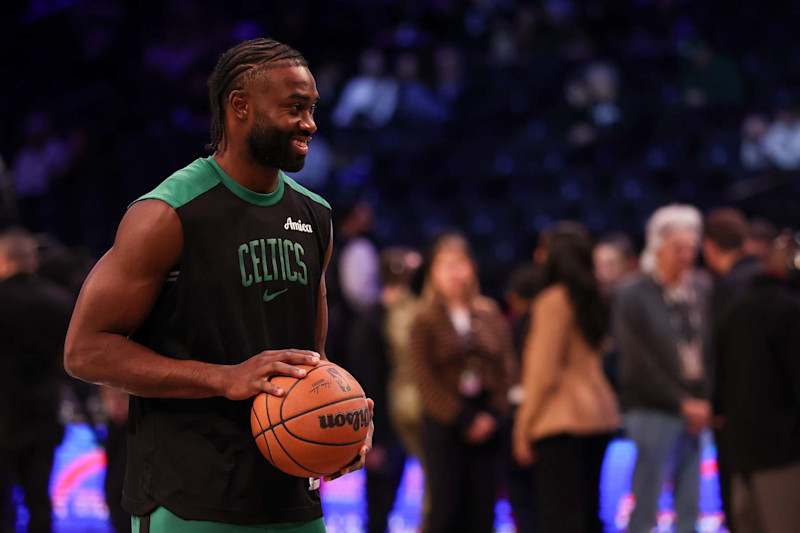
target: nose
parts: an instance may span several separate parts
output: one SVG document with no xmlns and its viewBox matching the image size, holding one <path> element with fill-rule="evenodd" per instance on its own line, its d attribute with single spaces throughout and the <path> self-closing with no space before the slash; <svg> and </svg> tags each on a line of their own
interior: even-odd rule
<svg viewBox="0 0 800 533">
<path fill-rule="evenodd" d="M 300 127 L 304 132 L 308 132 L 311 136 L 317 131 L 317 127 L 312 115 L 310 112 L 306 112 L 301 120 Z"/>
</svg>

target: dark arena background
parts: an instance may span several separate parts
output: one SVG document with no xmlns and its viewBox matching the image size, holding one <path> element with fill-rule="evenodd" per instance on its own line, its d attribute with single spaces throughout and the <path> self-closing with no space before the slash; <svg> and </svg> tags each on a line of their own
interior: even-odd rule
<svg viewBox="0 0 800 533">
<path fill-rule="evenodd" d="M 645 225 L 656 209 L 671 204 L 691 204 L 704 215 L 719 207 L 737 208 L 755 233 L 760 228 L 772 236 L 797 227 L 800 184 L 800 4 L 793 2 L 654 0 L 369 0 L 216 2 L 200 0 L 12 0 L 3 2 L 3 75 L 0 80 L 0 228 L 25 227 L 36 237 L 41 257 L 40 273 L 76 296 L 91 267 L 109 249 L 126 206 L 192 160 L 211 155 L 203 149 L 209 138 L 208 77 L 222 51 L 243 40 L 266 36 L 291 45 L 306 57 L 320 93 L 314 135 L 304 169 L 292 177 L 331 203 L 337 240 L 341 228 L 368 242 L 373 256 L 394 246 L 423 251 L 434 236 L 449 228 L 461 231 L 470 243 L 477 263 L 481 292 L 497 301 L 511 322 L 517 272 L 541 263 L 542 237 L 558 221 L 580 221 L 597 242 L 618 242 L 632 272 L 646 241 Z M 111 407 L 94 386 L 63 377 L 58 417 L 65 430 L 49 479 L 55 533 L 113 532 L 104 488 Z M 637 449 L 621 429 L 608 447 L 602 469 L 599 511 L 606 533 L 625 531 L 634 502 L 630 487 Z M 321 485 L 328 533 L 366 532 L 367 509 L 364 471 Z M 728 532 L 721 502 L 713 431 L 703 430 L 698 533 Z M 420 531 L 425 485 L 419 460 L 401 455 L 406 467 L 387 525 L 392 533 Z M 11 488 L 8 506 L 17 510 L 0 531 L 26 532 L 29 517 L 19 479 L 10 474 L 0 482 Z M 507 480 L 498 480 L 494 531 L 517 532 Z M 659 502 L 658 531 L 671 532 L 674 520 L 671 479 Z M 355 290 L 370 303 L 378 302 L 378 260 L 369 283 Z M 360 377 L 359 360 L 332 352 L 328 355 Z M 616 388 L 614 361 L 605 366 Z M 506 449 L 500 474 L 513 459 Z M 14 401 L 4 401 L 0 410 L 15 410 Z M 698 254 L 697 271 L 706 270 L 702 254 Z M 0 386 L 17 379 L 7 373 Z"/>
</svg>

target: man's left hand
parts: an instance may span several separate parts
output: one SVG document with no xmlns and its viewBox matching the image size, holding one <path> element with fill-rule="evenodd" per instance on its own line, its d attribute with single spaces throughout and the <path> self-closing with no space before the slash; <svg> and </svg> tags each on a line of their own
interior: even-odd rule
<svg viewBox="0 0 800 533">
<path fill-rule="evenodd" d="M 374 424 L 372 420 L 374 412 L 374 404 L 373 400 L 368 398 L 367 401 L 370 412 L 370 423 L 366 437 L 363 446 L 360 448 L 359 453 L 355 461 L 335 473 L 324 476 L 323 481 L 327 482 L 335 480 L 344 475 L 358 470 L 364 467 L 366 455 L 371 451 L 374 429 Z"/>
</svg>

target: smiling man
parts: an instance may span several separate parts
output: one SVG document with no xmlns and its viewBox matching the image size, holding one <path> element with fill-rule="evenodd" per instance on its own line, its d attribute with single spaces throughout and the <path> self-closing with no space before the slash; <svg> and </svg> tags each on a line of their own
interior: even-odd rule
<svg viewBox="0 0 800 533">
<path fill-rule="evenodd" d="M 113 248 L 100 260 L 83 287 L 67 337 L 65 365 L 71 375 L 88 381 L 119 388 L 131 394 L 128 457 L 123 503 L 133 516 L 134 533 L 230 533 L 262 531 L 324 532 L 319 495 L 312 480 L 288 476 L 270 466 L 252 441 L 249 422 L 251 398 L 262 391 L 278 396 L 285 392 L 268 382 L 273 375 L 305 376 L 299 364 L 315 365 L 322 357 L 328 324 L 324 274 L 332 250 L 330 204 L 282 173 L 302 169 L 316 125 L 312 116 L 318 96 L 315 81 L 299 52 L 274 40 L 258 39 L 241 43 L 223 54 L 210 78 L 212 156 L 192 162 L 133 203 L 120 224 Z M 358 461 L 330 477 L 360 468 L 371 445 L 371 431 Z"/>
</svg>

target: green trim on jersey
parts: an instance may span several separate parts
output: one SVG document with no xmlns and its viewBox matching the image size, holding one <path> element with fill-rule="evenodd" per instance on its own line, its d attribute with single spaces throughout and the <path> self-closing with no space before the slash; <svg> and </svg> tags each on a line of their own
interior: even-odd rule
<svg viewBox="0 0 800 533">
<path fill-rule="evenodd" d="M 280 170 L 277 187 L 273 192 L 265 194 L 253 191 L 241 185 L 228 175 L 219 165 L 212 155 L 206 158 L 199 158 L 187 166 L 175 172 L 150 192 L 131 203 L 128 207 L 139 201 L 150 199 L 159 199 L 177 209 L 193 200 L 221 183 L 238 197 L 252 204 L 260 206 L 272 206 L 280 201 L 284 192 L 285 184 L 300 193 L 330 210 L 331 206 L 325 199 L 301 185 Z"/>
<path fill-rule="evenodd" d="M 253 191 L 243 186 L 227 175 L 212 156 L 204 159 L 213 167 L 223 184 L 232 192 L 244 200 L 255 205 L 262 206 L 271 206 L 280 201 L 283 195 L 285 175 L 279 171 L 278 183 L 276 188 L 273 192 L 265 194 Z"/>
<path fill-rule="evenodd" d="M 185 167 L 175 172 L 150 192 L 142 196 L 130 204 L 128 208 L 137 202 L 149 199 L 157 199 L 163 201 L 176 209 L 188 203 L 217 185 L 220 181 L 214 173 L 210 172 L 204 159 L 198 159 Z"/>
<path fill-rule="evenodd" d="M 143 527 L 142 518 L 132 515 L 132 533 L 270 533 L 326 533 L 325 525 L 322 518 L 304 522 L 284 523 L 265 525 L 239 525 L 216 522 L 192 520 L 183 520 L 162 506 L 149 515 L 150 521 L 149 527 Z"/>
<path fill-rule="evenodd" d="M 308 197 L 318 203 L 322 205 L 330 210 L 332 210 L 331 206 L 324 198 L 317 194 L 311 191 L 299 184 L 294 180 L 290 177 L 284 174 L 284 180 L 291 188 L 300 193 Z"/>
</svg>

